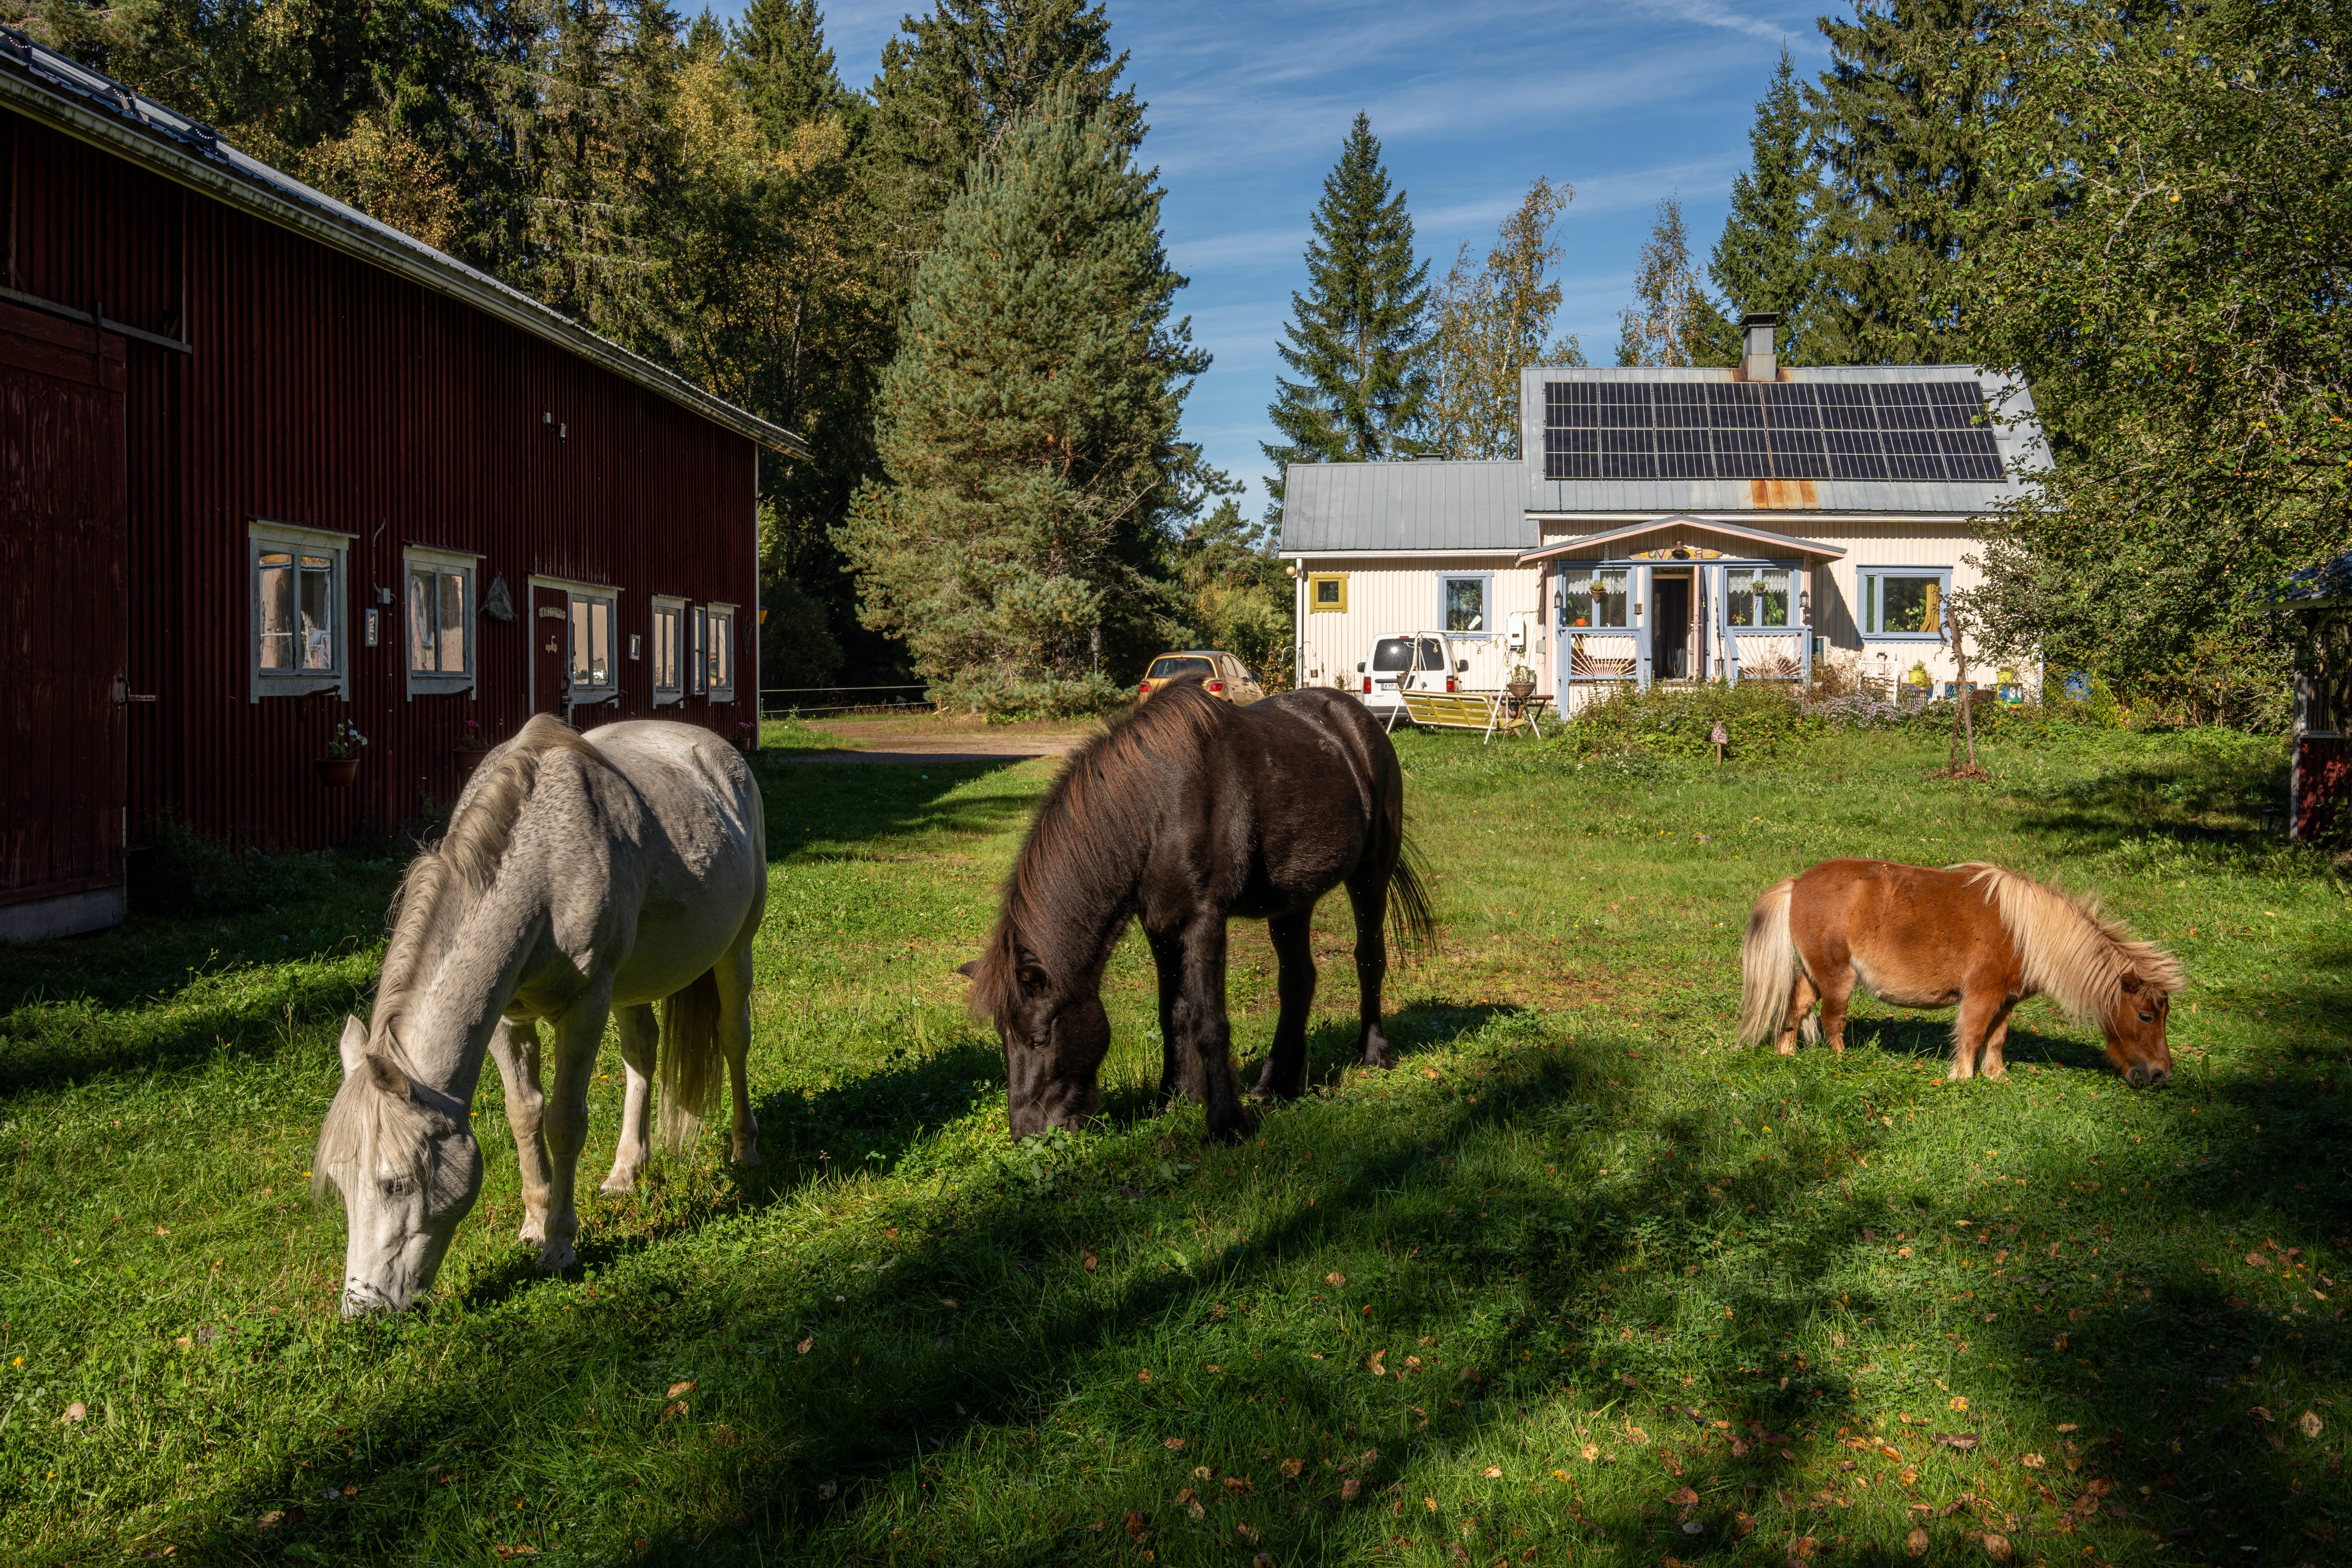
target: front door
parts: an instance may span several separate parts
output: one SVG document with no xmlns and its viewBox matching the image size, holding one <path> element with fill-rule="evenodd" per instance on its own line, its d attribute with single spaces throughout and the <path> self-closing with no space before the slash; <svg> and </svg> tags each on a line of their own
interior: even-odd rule
<svg viewBox="0 0 2352 1568">
<path fill-rule="evenodd" d="M 8 648 L 7 695 L 0 700 L 0 940 L 25 940 L 100 929 L 122 919 L 127 700 L 125 366 L 122 338 L 0 302 L 0 647 Z"/>
<path fill-rule="evenodd" d="M 1691 678 L 1691 645 L 1692 581 L 1688 574 L 1667 575 L 1663 574 L 1654 575 L 1651 626 L 1653 668 L 1656 679 L 1682 679 Z"/>
<path fill-rule="evenodd" d="M 551 714 L 568 721 L 571 690 L 570 595 L 562 588 L 534 584 L 531 588 L 532 605 L 531 711 Z"/>
</svg>

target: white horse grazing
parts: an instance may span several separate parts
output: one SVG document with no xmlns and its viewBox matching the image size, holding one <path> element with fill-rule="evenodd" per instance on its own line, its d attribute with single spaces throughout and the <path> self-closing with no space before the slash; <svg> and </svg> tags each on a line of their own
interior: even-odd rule
<svg viewBox="0 0 2352 1568">
<path fill-rule="evenodd" d="M 483 1163 L 467 1119 L 485 1051 L 497 1058 L 520 1158 L 526 1216 L 520 1234 L 550 1272 L 571 1266 L 579 1223 L 573 1186 L 585 1140 L 588 1089 L 607 1016 L 615 1012 L 627 1083 L 618 1152 L 604 1192 L 626 1192 L 646 1162 L 649 1080 L 660 1060 L 662 1134 L 674 1153 L 692 1142 L 716 1096 L 716 1067 L 723 1053 L 732 1090 L 732 1154 L 739 1165 L 757 1164 L 756 1131 L 746 1087 L 753 938 L 765 909 L 766 865 L 761 797 L 743 758 L 709 731 L 673 722 L 624 721 L 581 734 L 542 715 L 486 757 L 457 805 L 447 834 L 404 875 L 370 1026 L 348 1018 L 340 1048 L 346 1076 L 324 1121 L 315 1161 L 314 1193 L 331 1179 L 341 1194 L 349 1224 L 343 1313 L 405 1310 L 429 1285 L 479 1189 Z M 552 1096 L 541 1093 L 539 1020 L 554 1026 Z M 652 1004 L 666 1003 L 658 1032 Z"/>
</svg>

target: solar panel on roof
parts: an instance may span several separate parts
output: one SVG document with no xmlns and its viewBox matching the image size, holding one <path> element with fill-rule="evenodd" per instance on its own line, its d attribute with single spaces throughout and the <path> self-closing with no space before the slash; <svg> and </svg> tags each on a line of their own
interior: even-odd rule
<svg viewBox="0 0 2352 1568">
<path fill-rule="evenodd" d="M 1984 426 L 1981 384 L 1972 381 L 1889 383 L 1642 383 L 1614 381 L 1546 383 L 1546 479 L 1808 479 L 2001 481 L 2004 474 L 1993 433 Z"/>
</svg>

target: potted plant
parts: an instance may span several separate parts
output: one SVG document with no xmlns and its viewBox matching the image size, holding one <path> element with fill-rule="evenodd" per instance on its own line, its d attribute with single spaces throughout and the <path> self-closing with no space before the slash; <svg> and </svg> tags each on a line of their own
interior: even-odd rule
<svg viewBox="0 0 2352 1568">
<path fill-rule="evenodd" d="M 361 751 L 370 743 L 348 719 L 338 719 L 327 741 L 327 756 L 313 763 L 320 784 L 330 787 L 347 787 L 354 782 L 359 765 Z"/>
<path fill-rule="evenodd" d="M 1524 664 L 1516 664 L 1510 669 L 1505 689 L 1516 701 L 1524 701 L 1535 691 L 1536 680 L 1533 672 Z"/>
<path fill-rule="evenodd" d="M 751 754 L 757 733 L 756 726 L 752 721 L 745 721 L 737 723 L 735 739 L 738 749 L 747 756 Z"/>
<path fill-rule="evenodd" d="M 491 746 L 477 721 L 468 719 L 464 721 L 461 734 L 454 746 L 461 779 L 469 778 Z"/>
</svg>

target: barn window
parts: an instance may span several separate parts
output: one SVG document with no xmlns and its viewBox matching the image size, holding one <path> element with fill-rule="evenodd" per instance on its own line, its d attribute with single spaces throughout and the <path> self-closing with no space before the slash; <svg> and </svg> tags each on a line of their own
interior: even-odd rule
<svg viewBox="0 0 2352 1568">
<path fill-rule="evenodd" d="M 475 616 L 478 611 L 476 556 L 413 547 L 404 552 L 404 618 L 407 656 L 407 695 L 472 691 L 476 682 Z"/>
<path fill-rule="evenodd" d="M 1950 568 L 1894 567 L 1863 567 L 1859 574 L 1861 630 L 1864 637 L 1892 640 L 1941 640 L 1945 600 L 1950 592 Z"/>
<path fill-rule="evenodd" d="M 706 606 L 703 615 L 705 627 L 704 648 L 707 664 L 707 689 L 712 701 L 732 701 L 736 694 L 737 671 L 734 641 L 736 605 L 713 604 Z"/>
<path fill-rule="evenodd" d="M 1345 613 L 1348 607 L 1347 579 L 1345 574 L 1310 574 L 1307 579 L 1308 589 L 1307 597 L 1309 613 Z"/>
<path fill-rule="evenodd" d="M 656 597 L 653 602 L 651 633 L 654 700 L 656 707 L 681 701 L 684 695 L 685 624 L 687 610 L 684 600 Z"/>
<path fill-rule="evenodd" d="M 257 521 L 249 526 L 251 701 L 266 696 L 296 696 L 328 690 L 348 695 L 347 559 L 351 535 Z"/>
<path fill-rule="evenodd" d="M 610 593 L 572 589 L 570 594 L 571 686 L 574 703 L 604 701 L 617 693 L 617 596 Z"/>
</svg>

